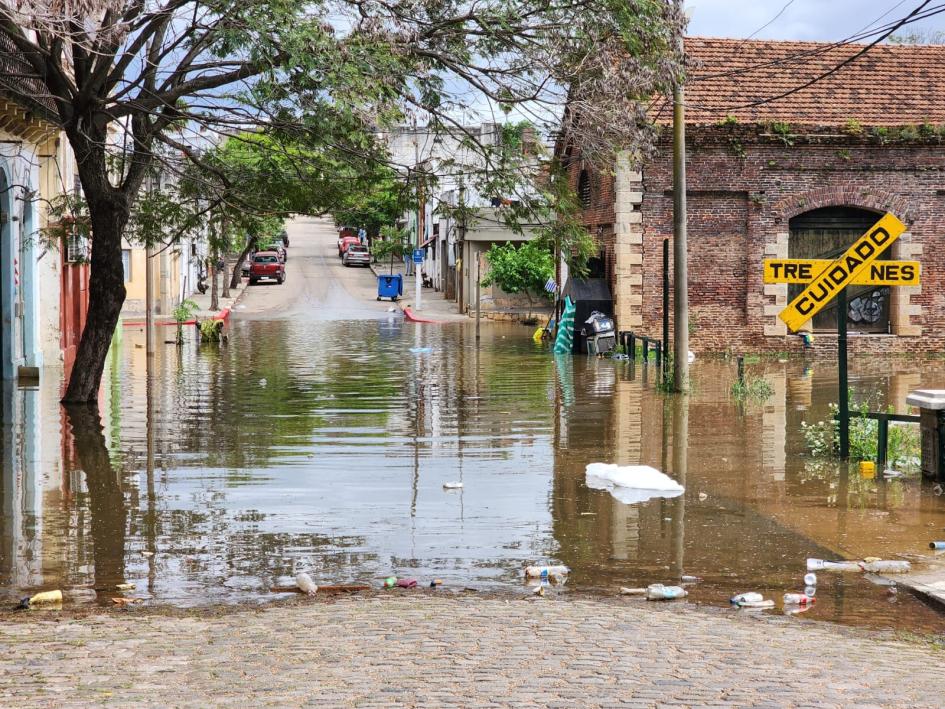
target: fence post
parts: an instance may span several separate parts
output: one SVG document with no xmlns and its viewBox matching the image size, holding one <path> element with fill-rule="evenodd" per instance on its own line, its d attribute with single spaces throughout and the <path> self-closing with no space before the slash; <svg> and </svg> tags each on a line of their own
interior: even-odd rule
<svg viewBox="0 0 945 709">
<path fill-rule="evenodd" d="M 636 356 L 636 340 L 634 332 L 630 330 L 629 335 L 629 348 L 627 354 L 630 356 L 631 360 L 635 360 Z"/>
<path fill-rule="evenodd" d="M 649 347 L 649 338 L 645 336 L 641 338 L 642 340 L 642 355 L 643 363 L 646 364 L 648 363 Z"/>
<path fill-rule="evenodd" d="M 877 472 L 881 475 L 885 469 L 887 460 L 888 436 L 888 429 L 889 421 L 887 416 L 880 416 L 878 419 L 878 435 L 877 458 Z"/>
</svg>

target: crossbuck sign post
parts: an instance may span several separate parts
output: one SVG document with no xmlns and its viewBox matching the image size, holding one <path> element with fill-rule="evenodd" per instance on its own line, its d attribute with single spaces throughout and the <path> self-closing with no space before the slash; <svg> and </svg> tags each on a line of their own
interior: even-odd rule
<svg viewBox="0 0 945 709">
<path fill-rule="evenodd" d="M 849 454 L 849 415 L 847 349 L 847 300 L 846 287 L 850 285 L 918 285 L 920 276 L 920 268 L 917 262 L 885 261 L 874 263 L 906 230 L 906 226 L 892 214 L 887 213 L 840 256 L 834 260 L 770 259 L 764 263 L 764 283 L 808 283 L 807 287 L 786 306 L 779 316 L 791 331 L 795 332 L 836 297 L 837 305 L 839 392 L 839 437 L 840 457 L 846 459 Z"/>
</svg>

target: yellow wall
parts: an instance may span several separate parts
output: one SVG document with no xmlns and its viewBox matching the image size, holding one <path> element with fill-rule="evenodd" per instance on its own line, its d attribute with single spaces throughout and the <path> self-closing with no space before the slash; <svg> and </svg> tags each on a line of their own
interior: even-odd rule
<svg viewBox="0 0 945 709">
<path fill-rule="evenodd" d="M 146 253 L 144 248 L 138 247 L 131 247 L 131 273 L 132 279 L 125 282 L 126 292 L 126 298 L 129 300 L 139 300 L 143 302 L 145 295 L 145 275 Z M 128 244 L 124 243 L 122 248 L 128 248 Z"/>
</svg>

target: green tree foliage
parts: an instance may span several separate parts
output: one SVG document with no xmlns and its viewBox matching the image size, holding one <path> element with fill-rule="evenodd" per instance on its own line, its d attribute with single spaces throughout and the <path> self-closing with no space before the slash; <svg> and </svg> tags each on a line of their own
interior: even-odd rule
<svg viewBox="0 0 945 709">
<path fill-rule="evenodd" d="M 482 280 L 482 285 L 488 287 L 494 283 L 507 293 L 524 293 L 530 298 L 535 294 L 549 295 L 544 289 L 545 284 L 555 273 L 553 254 L 543 244 L 533 241 L 528 241 L 520 244 L 506 243 L 505 245 L 493 244 L 486 254 L 489 265 L 489 272 Z"/>
<path fill-rule="evenodd" d="M 398 177 L 394 170 L 382 164 L 369 174 L 361 174 L 358 179 L 351 180 L 348 191 L 327 209 L 337 224 L 364 227 L 372 241 L 381 233 L 383 227 L 392 225 L 401 216 L 411 203 L 411 192 L 406 181 Z"/>
</svg>

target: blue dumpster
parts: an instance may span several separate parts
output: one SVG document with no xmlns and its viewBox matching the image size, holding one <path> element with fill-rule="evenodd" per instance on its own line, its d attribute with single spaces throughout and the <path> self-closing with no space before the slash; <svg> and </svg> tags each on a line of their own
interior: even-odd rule
<svg viewBox="0 0 945 709">
<path fill-rule="evenodd" d="M 389 275 L 378 275 L 378 281 L 377 300 L 381 300 L 381 298 L 389 298 L 395 302 L 403 293 L 403 278 L 401 274 L 391 274 Z"/>
</svg>

